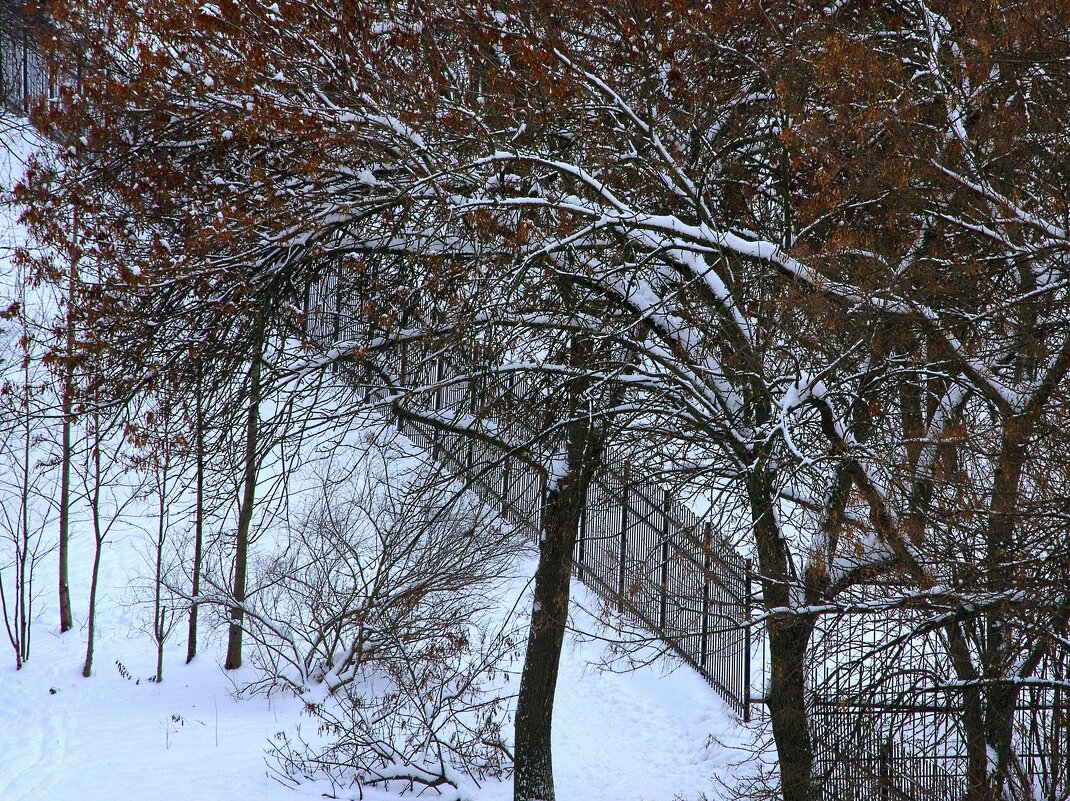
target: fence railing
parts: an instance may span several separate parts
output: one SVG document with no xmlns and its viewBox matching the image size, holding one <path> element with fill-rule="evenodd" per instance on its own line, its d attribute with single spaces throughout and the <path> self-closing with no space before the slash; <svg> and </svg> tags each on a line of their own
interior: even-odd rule
<svg viewBox="0 0 1070 801">
<path fill-rule="evenodd" d="M 718 547 L 710 527 L 659 484 L 625 462 L 622 456 L 609 452 L 589 488 L 577 532 L 573 558 L 576 576 L 630 621 L 654 635 L 685 662 L 695 669 L 745 721 L 750 719 L 751 687 L 750 565 L 738 552 Z M 523 411 L 540 407 L 540 390 L 523 374 L 498 375 L 485 369 L 474 371 L 449 349 L 429 354 L 415 348 L 398 348 L 374 360 L 379 381 L 404 389 L 409 403 L 416 403 L 421 413 L 438 417 L 444 422 L 463 417 L 470 419 L 484 407 L 499 410 L 500 415 L 490 422 L 502 447 L 411 418 L 398 418 L 399 428 L 413 441 L 453 467 L 477 489 L 499 504 L 504 515 L 537 538 L 540 528 L 545 483 L 544 472 L 534 465 L 528 445 L 549 452 Z M 322 342 L 359 341 L 369 333 L 361 330 L 360 298 L 351 298 L 330 275 L 309 289 L 305 303 L 309 336 Z M 352 372 L 353 386 L 367 387 L 377 381 L 364 372 Z"/>
<path fill-rule="evenodd" d="M 0 100 L 7 109 L 23 115 L 27 114 L 35 101 L 48 96 L 54 91 L 55 82 L 49 71 L 46 61 L 37 48 L 34 24 L 24 16 L 20 10 L 11 8 L 6 5 L 0 6 Z"/>
</svg>

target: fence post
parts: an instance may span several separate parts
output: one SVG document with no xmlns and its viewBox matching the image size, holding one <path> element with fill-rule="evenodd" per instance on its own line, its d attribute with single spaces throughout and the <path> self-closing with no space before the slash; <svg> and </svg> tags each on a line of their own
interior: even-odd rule
<svg viewBox="0 0 1070 801">
<path fill-rule="evenodd" d="M 625 563 L 627 550 L 626 545 L 626 537 L 628 521 L 629 486 L 629 472 L 626 465 L 623 475 L 622 499 L 621 506 L 621 525 L 619 543 L 618 595 L 618 612 L 624 612 L 624 606 L 626 575 Z"/>
<path fill-rule="evenodd" d="M 538 544 L 541 545 L 547 539 L 547 534 L 545 526 L 546 520 L 545 515 L 548 497 L 548 480 L 542 480 L 540 487 L 540 500 L 538 510 L 538 522 L 537 526 L 538 536 Z M 537 482 L 540 479 L 536 478 Z"/>
<path fill-rule="evenodd" d="M 890 797 L 890 787 L 891 783 L 890 768 L 890 755 L 891 745 L 890 741 L 885 741 L 880 745 L 878 755 L 879 787 L 879 798 L 883 801 L 887 801 Z"/>
<path fill-rule="evenodd" d="M 443 404 L 443 390 L 442 383 L 444 379 L 445 371 L 445 361 L 444 356 L 440 354 L 437 359 L 435 369 L 435 387 L 433 408 L 436 413 L 442 412 Z M 432 458 L 438 460 L 442 447 L 440 444 L 445 441 L 447 434 L 436 429 L 432 429 Z M 441 422 L 441 416 L 438 421 Z"/>
<path fill-rule="evenodd" d="M 661 551 L 659 626 L 664 629 L 667 617 L 668 583 L 668 573 L 670 553 L 669 543 L 670 525 L 671 493 L 667 488 L 664 493 L 663 521 Z"/>
<path fill-rule="evenodd" d="M 580 512 L 579 528 L 577 544 L 578 551 L 577 558 L 577 574 L 580 581 L 584 581 L 584 574 L 588 504 L 588 495 L 589 487 L 585 487 L 583 503 Z"/>
<path fill-rule="evenodd" d="M 408 344 L 403 342 L 400 347 L 399 364 L 399 371 L 397 385 L 399 389 L 405 386 L 406 381 Z M 399 433 L 403 431 L 403 424 L 401 416 L 396 416 L 396 425 Z M 393 403 L 397 403 L 396 399 Z"/>
<path fill-rule="evenodd" d="M 751 624 L 752 586 L 751 574 L 752 570 L 752 561 L 748 558 L 745 563 L 744 598 L 744 637 L 743 718 L 744 722 L 750 722 L 751 686 L 751 660 L 752 638 Z"/>
<path fill-rule="evenodd" d="M 508 500 L 510 463 L 508 453 L 503 457 L 501 489 L 500 500 L 500 510 L 503 515 L 508 511 Z"/>
<path fill-rule="evenodd" d="M 22 77 L 23 109 L 25 113 L 29 113 L 29 93 L 28 59 L 29 39 L 28 26 L 24 26 L 22 32 Z"/>
<path fill-rule="evenodd" d="M 706 666 L 709 653 L 709 622 L 711 555 L 711 525 L 708 520 L 703 526 L 703 585 L 701 619 L 700 666 L 703 672 L 707 672 Z"/>
</svg>

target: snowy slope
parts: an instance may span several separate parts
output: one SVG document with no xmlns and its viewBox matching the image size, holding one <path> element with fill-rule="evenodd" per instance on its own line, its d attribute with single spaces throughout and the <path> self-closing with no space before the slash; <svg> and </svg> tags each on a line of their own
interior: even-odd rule
<svg viewBox="0 0 1070 801">
<path fill-rule="evenodd" d="M 184 621 L 166 647 L 164 683 L 148 681 L 155 671 L 154 644 L 144 629 L 145 607 L 134 604 L 131 589 L 146 577 L 146 532 L 153 522 L 144 509 L 110 536 L 104 547 L 94 677 L 81 678 L 93 537 L 81 516 L 76 519 L 70 561 L 76 628 L 60 637 L 55 592 L 55 554 L 46 555 L 36 572 L 32 655 L 19 672 L 5 637 L 0 644 L 0 801 L 118 801 L 147 798 L 157 801 L 265 801 L 321 797 L 330 787 L 311 782 L 292 790 L 271 778 L 264 751 L 275 734 L 309 722 L 298 699 L 279 692 L 270 697 L 235 693 L 256 676 L 250 668 L 233 675 L 222 671 L 223 644 L 220 632 L 202 634 L 201 654 L 192 665 L 185 665 Z M 578 603 L 566 649 L 555 710 L 554 747 L 558 798 L 564 801 L 647 801 L 716 794 L 715 778 L 727 778 L 740 754 L 710 741 L 739 742 L 747 734 L 717 697 L 694 672 L 660 661 L 629 672 L 602 672 L 594 666 L 607 658 L 604 642 L 587 634 L 602 632 L 591 612 L 598 604 L 580 585 L 574 586 Z M 33 144 L 31 135 L 7 132 L 10 147 L 0 152 L 0 183 L 9 190 Z M 9 209 L 0 223 L 0 290 L 9 293 L 15 273 L 8 259 L 11 243 L 21 235 Z M 512 797 L 509 783 L 464 786 L 460 795 L 473 801 L 504 801 Z M 530 598 L 503 598 L 504 605 L 530 608 Z M 0 566 L 9 567 L 9 544 L 0 544 Z M 366 790 L 365 799 L 396 798 L 381 790 Z M 517 580 L 514 592 L 528 593 L 527 581 Z M 530 574 L 534 561 L 528 558 L 520 568 Z"/>
</svg>

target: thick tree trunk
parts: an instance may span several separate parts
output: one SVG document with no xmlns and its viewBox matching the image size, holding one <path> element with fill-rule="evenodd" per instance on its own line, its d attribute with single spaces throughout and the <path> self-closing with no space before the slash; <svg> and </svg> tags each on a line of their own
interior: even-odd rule
<svg viewBox="0 0 1070 801">
<path fill-rule="evenodd" d="M 235 561 L 231 594 L 234 602 L 231 613 L 225 669 L 229 670 L 240 668 L 242 664 L 242 642 L 244 611 L 243 607 L 246 597 L 248 550 L 257 476 L 257 456 L 261 371 L 261 346 L 259 343 L 254 354 L 249 376 L 250 393 L 246 427 L 244 466 L 244 486 L 236 535 Z"/>
<path fill-rule="evenodd" d="M 772 615 L 768 625 L 768 633 L 771 665 L 767 701 L 780 772 L 783 801 L 814 801 L 818 796 L 813 777 L 813 749 L 805 700 L 805 677 L 806 655 L 814 624 L 811 618 L 784 613 Z M 788 609 L 793 605 L 789 589 L 792 583 L 786 542 L 780 532 L 774 512 L 775 490 L 771 475 L 757 468 L 746 480 L 758 553 L 765 610 Z"/>
<path fill-rule="evenodd" d="M 534 600 L 524 665 L 521 677 L 515 721 L 514 801 L 554 801 L 554 791 L 551 748 L 551 722 L 560 657 L 568 612 L 572 556 L 579 519 L 579 505 L 575 503 L 575 489 L 563 486 L 549 492 L 544 511 L 544 537 L 540 547 L 540 557 L 535 576 Z"/>
<path fill-rule="evenodd" d="M 543 512 L 539 562 L 535 577 L 533 609 L 516 708 L 514 756 L 514 801 L 551 801 L 555 798 L 551 746 L 552 713 L 561 652 L 568 614 L 572 557 L 581 515 L 590 482 L 603 457 L 604 435 L 593 432 L 587 415 L 575 413 L 586 382 L 575 381 L 569 388 L 569 412 L 575 420 L 566 427 L 566 473 L 555 485 L 548 486 Z M 571 344 L 570 364 L 582 366 L 588 357 L 588 343 L 576 337 Z"/>
<path fill-rule="evenodd" d="M 812 629 L 811 621 L 796 617 L 789 617 L 782 620 L 771 620 L 769 626 L 769 640 L 771 672 L 767 700 L 780 769 L 783 801 L 809 801 L 818 797 L 813 787 L 813 751 L 805 700 L 805 659 Z"/>
</svg>

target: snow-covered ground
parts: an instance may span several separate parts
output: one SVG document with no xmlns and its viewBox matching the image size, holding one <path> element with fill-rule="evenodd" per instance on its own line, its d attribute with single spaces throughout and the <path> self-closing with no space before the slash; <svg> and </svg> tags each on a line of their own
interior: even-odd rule
<svg viewBox="0 0 1070 801">
<path fill-rule="evenodd" d="M 82 519 L 75 522 L 70 559 L 75 629 L 59 636 L 54 552 L 44 556 L 35 573 L 31 659 L 19 672 L 5 636 L 0 636 L 0 801 L 121 801 L 144 798 L 159 801 L 267 801 L 321 798 L 331 787 L 310 781 L 293 790 L 272 778 L 264 753 L 276 734 L 311 725 L 300 699 L 279 691 L 270 697 L 237 692 L 257 676 L 251 667 L 233 674 L 222 671 L 222 633 L 204 630 L 200 656 L 186 666 L 183 619 L 166 647 L 164 681 L 155 684 L 155 645 L 145 630 L 145 609 L 131 588 L 143 583 L 147 574 L 145 530 L 153 525 L 150 518 L 132 520 L 109 536 L 103 552 L 94 676 L 81 677 L 86 641 L 86 610 L 93 540 Z M 730 778 L 742 754 L 724 745 L 747 740 L 747 733 L 712 690 L 693 671 L 662 661 L 624 672 L 599 670 L 607 655 L 596 616 L 585 610 L 599 607 L 594 598 L 576 584 L 576 609 L 561 671 L 554 721 L 554 757 L 558 798 L 564 801 L 618 801 L 715 797 L 719 779 Z M 9 146 L 0 151 L 0 185 L 7 191 L 21 172 L 21 162 L 33 148 L 33 138 L 9 127 L 2 136 Z M 8 208 L 0 217 L 0 287 L 8 291 L 16 274 L 9 260 L 11 243 L 21 236 Z M 512 797 L 509 781 L 462 787 L 459 795 L 472 801 L 503 801 Z M 10 568 L 10 542 L 2 543 L 0 566 Z M 364 790 L 364 799 L 396 798 L 383 790 Z M 530 600 L 513 598 L 502 602 L 529 609 Z M 515 592 L 527 593 L 526 581 L 518 580 Z M 360 797 L 360 789 L 351 789 L 341 797 Z M 44 540 L 55 539 L 54 525 L 49 527 Z M 532 570 L 533 559 L 526 560 L 520 572 Z"/>
<path fill-rule="evenodd" d="M 185 644 L 179 636 L 167 647 L 164 683 L 147 681 L 155 670 L 155 648 L 123 601 L 130 574 L 143 564 L 131 537 L 111 544 L 104 560 L 105 587 L 94 677 L 81 678 L 85 641 L 84 619 L 77 619 L 75 630 L 58 636 L 49 562 L 41 566 L 41 591 L 31 660 L 17 673 L 8 652 L 0 651 L 0 800 L 15 801 L 154 799 L 158 801 L 280 801 L 322 797 L 327 785 L 307 784 L 293 791 L 270 777 L 264 753 L 273 735 L 306 721 L 300 700 L 282 695 L 236 697 L 235 688 L 254 677 L 251 668 L 232 676 L 221 669 L 222 651 L 218 639 L 190 665 L 184 665 Z M 574 633 L 569 636 L 555 708 L 554 751 L 558 799 L 570 801 L 695 798 L 716 793 L 714 777 L 726 778 L 741 754 L 709 741 L 712 736 L 729 744 L 745 736 L 732 714 L 696 674 L 682 667 L 666 675 L 667 663 L 658 663 L 622 673 L 597 669 L 606 654 L 604 642 Z M 512 797 L 508 783 L 464 788 L 470 801 L 503 801 Z M 73 543 L 72 566 L 88 565 L 91 545 L 84 535 Z M 573 618 L 577 628 L 591 630 L 596 623 L 588 613 L 578 609 Z M 72 588 L 78 608 L 83 607 L 87 588 L 80 575 Z M 577 584 L 580 603 L 594 600 Z M 395 797 L 372 790 L 365 798 Z"/>
</svg>

